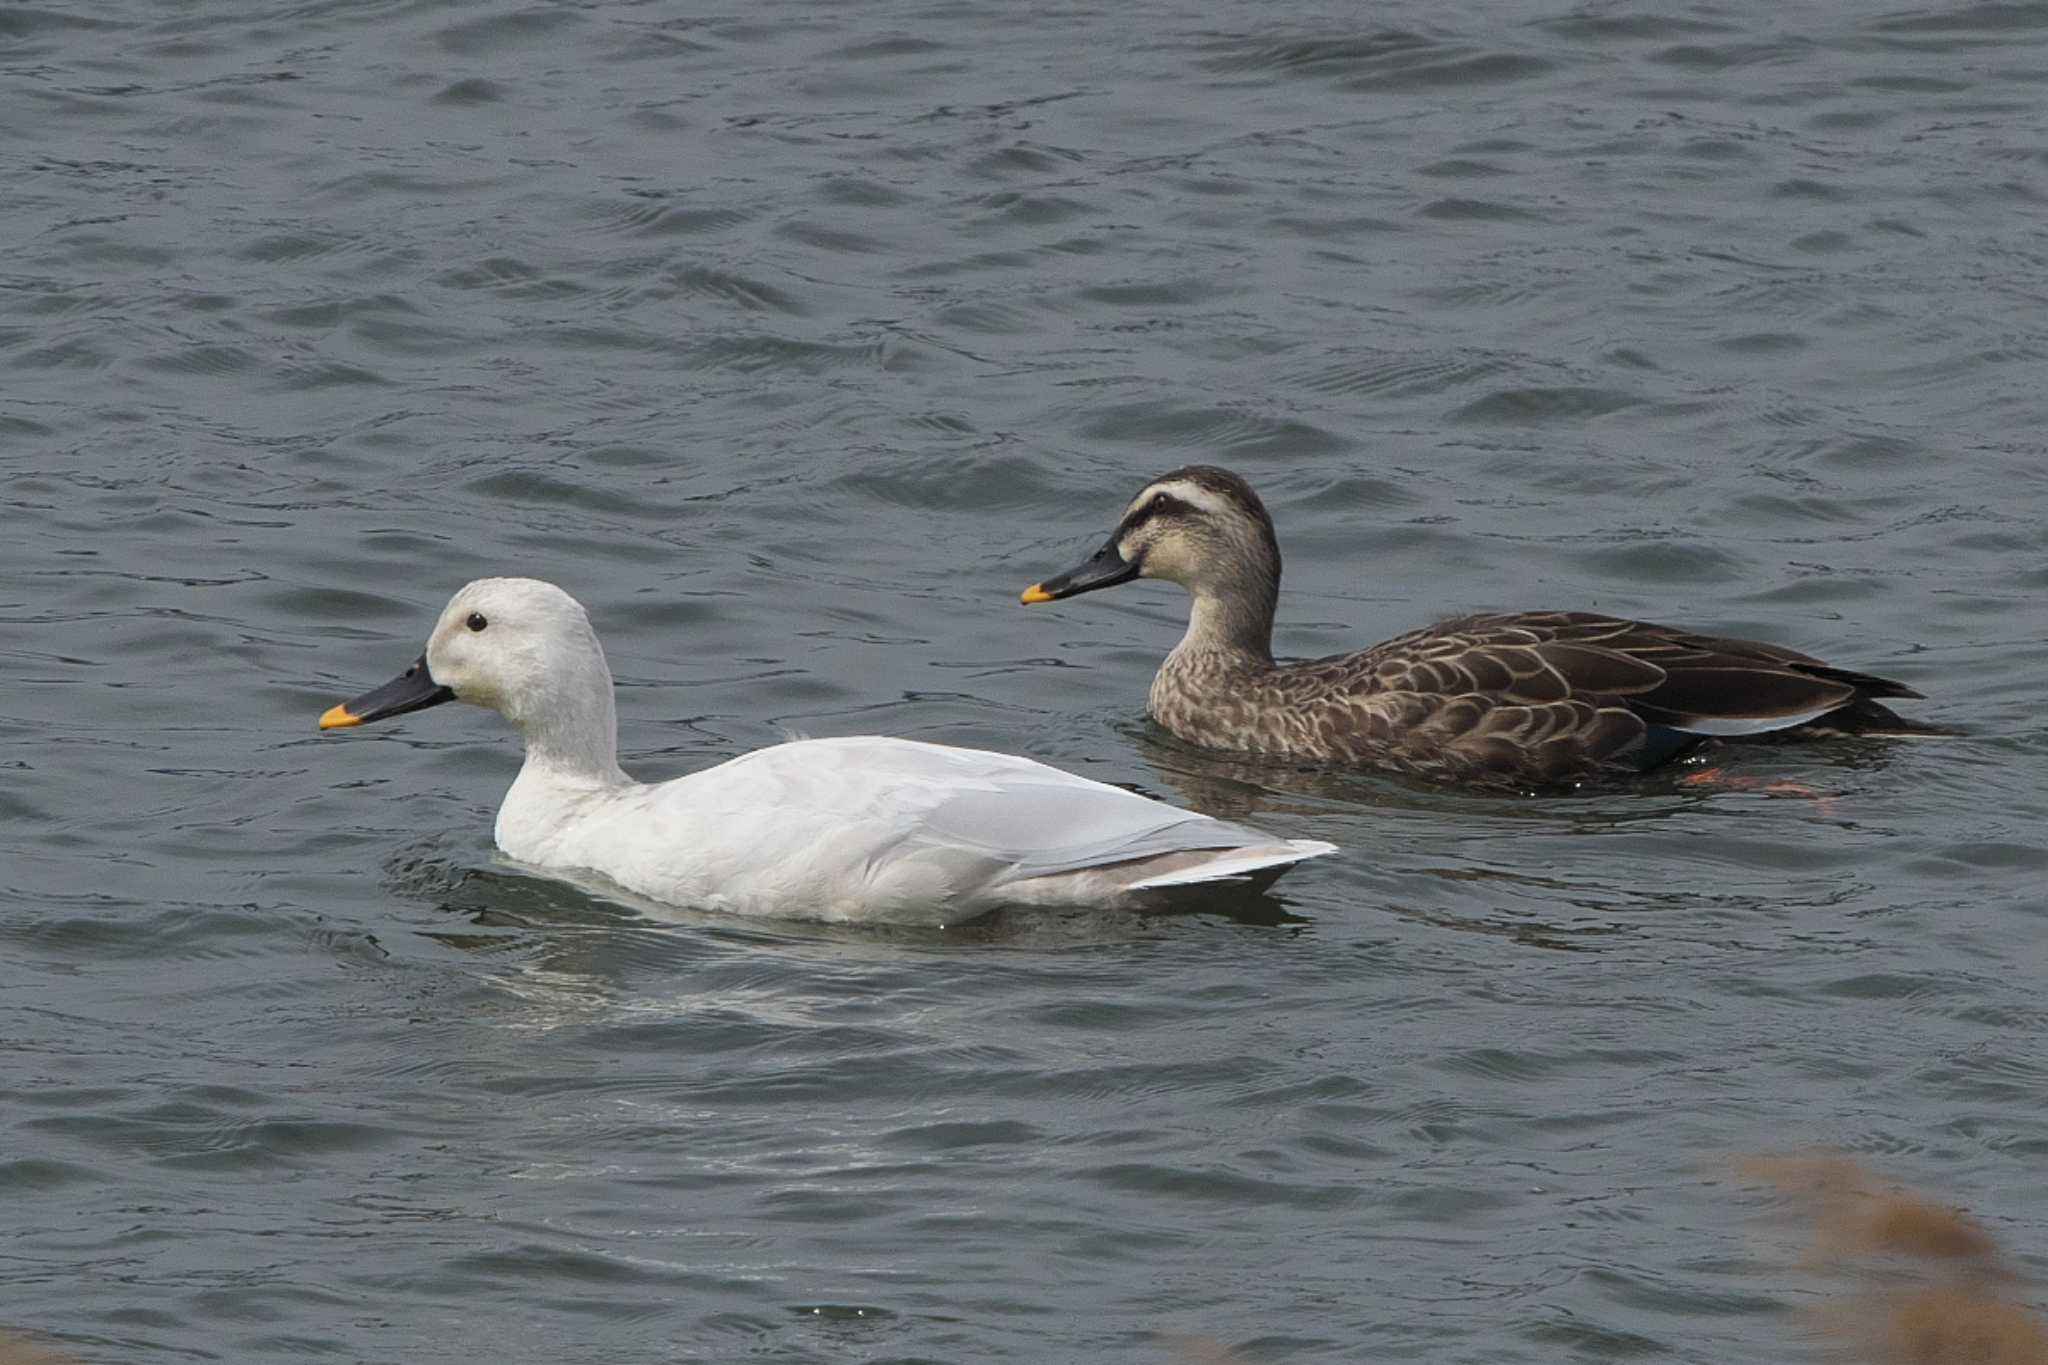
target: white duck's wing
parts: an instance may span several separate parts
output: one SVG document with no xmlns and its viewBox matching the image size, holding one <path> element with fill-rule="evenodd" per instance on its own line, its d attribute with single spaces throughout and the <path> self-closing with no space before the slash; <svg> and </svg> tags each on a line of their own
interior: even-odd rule
<svg viewBox="0 0 2048 1365">
<path fill-rule="evenodd" d="M 923 847 L 946 847 L 983 855 L 1009 868 L 1008 878 L 1020 880 L 1134 861 L 1180 851 L 1268 846 L 1280 841 L 1253 829 L 1183 809 L 1016 755 L 881 737 L 801 741 L 790 758 L 825 759 L 845 772 L 861 774 L 875 785 L 878 804 L 895 808 L 904 819 L 904 842 Z"/>
<path fill-rule="evenodd" d="M 1049 903 L 1116 903 L 1150 877 L 1181 873 L 1158 884 L 1247 878 L 1331 850 L 1328 844 L 1277 839 L 1012 755 L 880 737 L 786 742 L 636 793 L 581 826 L 582 834 L 554 860 L 597 869 L 637 893 L 668 902 L 835 919 L 939 919 L 1019 899 Z M 1229 852 L 1206 878 L 1191 870 L 1209 849 Z"/>
<path fill-rule="evenodd" d="M 1270 838 L 1244 827 L 1176 807 L 1027 760 L 992 754 L 969 781 L 951 780 L 923 817 L 919 841 L 984 851 L 1010 865 L 1019 879 L 1051 875 L 1189 850 L 1231 848 L 1271 842 Z"/>
</svg>

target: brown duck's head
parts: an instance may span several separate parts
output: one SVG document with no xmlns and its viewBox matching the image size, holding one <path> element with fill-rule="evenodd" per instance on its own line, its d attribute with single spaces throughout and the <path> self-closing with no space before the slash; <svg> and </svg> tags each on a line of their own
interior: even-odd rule
<svg viewBox="0 0 2048 1365">
<path fill-rule="evenodd" d="M 1057 600 L 1143 577 L 1179 583 L 1197 596 L 1229 597 L 1253 593 L 1269 602 L 1276 592 L 1282 561 L 1271 519 L 1255 491 L 1237 474 L 1216 466 L 1190 465 L 1154 478 L 1130 501 L 1109 541 L 1082 565 L 1032 586 L 1021 595 L 1025 604 Z"/>
</svg>

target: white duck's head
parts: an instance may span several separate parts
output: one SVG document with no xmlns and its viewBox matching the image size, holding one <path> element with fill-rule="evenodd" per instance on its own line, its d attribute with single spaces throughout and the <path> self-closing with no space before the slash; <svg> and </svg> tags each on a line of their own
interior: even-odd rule
<svg viewBox="0 0 2048 1365">
<path fill-rule="evenodd" d="M 421 657 L 393 681 L 328 710 L 319 720 L 322 729 L 361 725 L 456 700 L 499 711 L 521 729 L 529 746 L 609 764 L 615 743 L 612 680 L 601 646 L 581 604 L 554 584 L 526 578 L 491 578 L 472 581 L 455 594 L 440 615 Z"/>
</svg>

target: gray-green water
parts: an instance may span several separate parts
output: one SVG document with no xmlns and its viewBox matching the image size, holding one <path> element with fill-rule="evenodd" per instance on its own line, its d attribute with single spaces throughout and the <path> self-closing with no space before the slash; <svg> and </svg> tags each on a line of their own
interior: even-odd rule
<svg viewBox="0 0 2048 1365">
<path fill-rule="evenodd" d="M 94 1361 L 1173 1361 L 1172 1332 L 1236 1343 L 1247 1361 L 1789 1360 L 1810 1354 L 1802 1311 L 1830 1288 L 1725 1163 L 1755 1149 L 1833 1144 L 1972 1206 L 2032 1266 L 2048 1253 L 2043 727 L 2048 6 L 1688 5 L 762 4 L 50 3 L 0 9 L 0 1060 L 0 1316 Z M 1044 914 L 919 936 L 694 919 L 659 926 L 493 864 L 488 824 L 517 752 L 487 715 L 449 708 L 350 736 L 315 735 L 318 711 L 401 667 L 452 588 L 488 571 L 553 577 L 590 604 L 620 675 L 624 749 L 643 776 L 679 772 L 798 731 L 881 731 L 1009 748 L 1344 850 L 1236 909 L 1183 917 Z M 1167 743 L 1142 720 L 1144 689 L 1185 608 L 1154 585 L 1023 611 L 1016 590 L 1092 547 L 1145 476 L 1193 458 L 1237 466 L 1268 494 L 1289 556 L 1279 647 L 1303 655 L 1365 643 L 1459 609 L 1582 606 L 1759 635 L 1922 686 L 1913 715 L 1972 728 L 1958 743 L 1753 752 L 1734 771 L 1828 794 L 1642 789 L 1528 801 L 1246 766 Z"/>
</svg>

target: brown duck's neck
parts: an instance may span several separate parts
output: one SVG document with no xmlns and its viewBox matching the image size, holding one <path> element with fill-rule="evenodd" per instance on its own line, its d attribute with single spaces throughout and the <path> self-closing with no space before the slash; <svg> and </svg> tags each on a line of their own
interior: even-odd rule
<svg viewBox="0 0 2048 1365">
<path fill-rule="evenodd" d="M 1274 604 L 1270 596 L 1225 598 L 1199 592 L 1194 598 L 1187 631 L 1168 661 L 1190 664 L 1200 660 L 1206 670 L 1227 673 L 1241 670 L 1254 673 L 1270 670 L 1274 663 L 1271 648 Z"/>
</svg>

